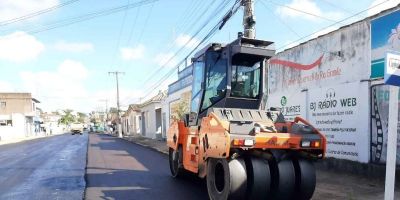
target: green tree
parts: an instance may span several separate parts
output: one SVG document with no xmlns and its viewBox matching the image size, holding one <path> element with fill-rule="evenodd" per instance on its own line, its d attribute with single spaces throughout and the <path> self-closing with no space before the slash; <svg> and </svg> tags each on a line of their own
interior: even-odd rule
<svg viewBox="0 0 400 200">
<path fill-rule="evenodd" d="M 78 117 L 77 121 L 80 123 L 85 123 L 87 116 L 85 113 L 78 112 L 77 115 L 78 113 Z"/>
<path fill-rule="evenodd" d="M 65 109 L 67 110 L 63 110 L 63 114 L 64 113 L 61 118 L 60 121 L 61 124 L 63 124 L 67 125 L 72 123 L 75 122 L 75 116 L 72 114 L 73 110 L 69 109 Z"/>
<path fill-rule="evenodd" d="M 187 99 L 181 99 L 177 106 L 175 111 L 172 115 L 177 119 L 183 119 L 184 115 L 189 113 L 189 100 Z"/>
</svg>

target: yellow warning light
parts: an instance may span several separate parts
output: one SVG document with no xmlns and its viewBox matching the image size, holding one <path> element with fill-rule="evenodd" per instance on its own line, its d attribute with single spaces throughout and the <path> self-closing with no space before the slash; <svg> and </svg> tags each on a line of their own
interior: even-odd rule
<svg viewBox="0 0 400 200">
<path fill-rule="evenodd" d="M 233 141 L 233 145 L 236 146 L 243 146 L 244 144 L 244 140 L 242 139 L 234 139 Z"/>
<path fill-rule="evenodd" d="M 318 141 L 314 141 L 314 145 L 313 146 L 317 148 L 320 147 L 320 142 Z"/>
</svg>

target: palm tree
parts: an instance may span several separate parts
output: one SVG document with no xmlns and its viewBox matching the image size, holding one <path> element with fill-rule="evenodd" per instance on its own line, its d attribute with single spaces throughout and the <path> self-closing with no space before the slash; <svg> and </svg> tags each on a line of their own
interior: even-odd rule
<svg viewBox="0 0 400 200">
<path fill-rule="evenodd" d="M 75 116 L 71 113 L 74 111 L 70 109 L 63 110 L 64 114 L 63 114 L 60 120 L 60 123 L 63 124 L 67 125 L 70 124 L 75 121 Z"/>
</svg>

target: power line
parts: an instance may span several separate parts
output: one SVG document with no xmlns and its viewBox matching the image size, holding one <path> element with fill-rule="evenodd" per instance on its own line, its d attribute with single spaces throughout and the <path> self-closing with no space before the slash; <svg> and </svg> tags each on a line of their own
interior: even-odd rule
<svg viewBox="0 0 400 200">
<path fill-rule="evenodd" d="M 161 70 L 162 70 L 164 66 L 168 64 L 175 56 L 174 54 L 171 58 L 167 58 L 165 63 L 162 63 L 160 67 L 155 70 L 150 74 L 152 75 L 148 77 L 144 83 L 146 84 L 147 83 L 153 78 L 154 78 L 157 73 Z M 203 17 L 206 13 L 216 1 L 212 1 L 212 3 L 199 15 L 197 16 L 199 17 L 190 24 L 194 24 L 196 22 L 200 21 L 201 17 Z M 168 47 L 163 50 L 164 51 L 168 52 L 172 50 L 175 45 L 176 47 L 177 37 L 175 37 L 171 43 L 165 46 Z M 187 29 L 184 27 L 178 27 L 177 32 L 180 32 L 182 29 L 186 29 L 185 30 L 181 32 L 188 32 L 195 26 L 191 26 Z M 181 46 L 182 50 L 189 44 L 194 40 L 195 40 L 194 36 L 192 37 L 191 37 L 189 41 L 188 41 L 183 45 Z M 217 7 L 217 11 L 218 10 L 223 2 L 228 1 L 226 0 L 225 0 L 221 2 L 220 6 Z M 201 30 L 205 28 L 205 26 L 200 26 Z M 184 24 L 186 25 L 186 22 L 190 22 L 190 20 L 186 20 Z M 193 16 L 193 17 L 196 15 L 190 15 L 190 17 Z M 198 8 L 198 6 L 196 3 L 197 7 L 195 8 Z M 195 13 L 193 12 L 188 12 L 191 13 Z M 189 17 L 188 18 L 184 18 L 184 19 L 188 19 Z M 212 16 L 215 17 L 215 15 Z M 194 9 L 197 10 L 199 9 Z"/>
<path fill-rule="evenodd" d="M 166 38 L 166 40 L 164 40 L 159 44 L 163 44 L 167 42 L 167 39 L 168 41 L 171 36 L 172 40 L 168 45 L 165 45 L 165 47 L 163 50 L 164 52 L 167 48 L 168 50 L 166 51 L 168 51 L 173 48 L 173 47 L 176 43 L 176 37 L 175 33 L 180 32 L 183 27 L 184 24 L 185 26 L 188 19 L 189 21 L 190 17 L 189 17 L 190 15 L 191 17 L 195 10 L 198 10 L 196 6 L 199 6 L 195 3 L 200 3 L 201 6 L 201 1 L 196 0 L 192 0 L 191 2 L 186 9 L 182 9 L 186 11 L 187 12 L 182 13 L 181 17 L 175 22 L 175 26 L 174 27 L 173 32 L 169 33 L 169 34 Z"/>
<path fill-rule="evenodd" d="M 125 22 L 127 15 L 128 10 L 126 9 L 124 12 L 124 13 L 120 29 L 116 45 L 113 55 L 112 60 L 112 64 L 109 66 L 114 66 L 116 57 L 117 56 L 120 45 L 121 38 L 125 23 Z M 128 0 L 128 5 L 130 2 L 130 0 Z"/>
<path fill-rule="evenodd" d="M 150 9 L 150 11 L 149 11 L 147 16 L 144 22 L 144 26 L 143 27 L 136 43 L 138 45 L 140 42 L 143 34 L 147 26 L 148 22 L 149 19 L 153 9 L 154 3 L 152 3 Z"/>
<path fill-rule="evenodd" d="M 288 24 L 282 19 L 274 14 L 273 10 L 267 6 L 265 2 L 263 1 L 259 1 L 257 2 L 261 2 L 262 5 L 272 13 L 275 17 L 277 19 L 289 30 L 293 33 L 298 37 L 301 37 L 299 33 L 298 33 Z"/>
<path fill-rule="evenodd" d="M 3 21 L 0 22 L 0 26 L 6 26 L 6 25 L 18 22 L 44 14 L 55 10 L 63 7 L 74 3 L 80 1 L 78 0 L 71 0 L 66 2 L 65 2 L 48 8 L 31 13 L 28 14 L 23 16 L 18 17 Z"/>
<path fill-rule="evenodd" d="M 129 33 L 127 43 L 129 45 L 131 41 L 135 27 L 136 27 L 136 23 L 140 12 L 140 7 L 137 8 L 138 10 L 136 13 L 133 23 L 131 30 Z"/>
<path fill-rule="evenodd" d="M 314 32 L 304 36 L 296 40 L 291 42 L 291 43 L 284 45 L 276 49 L 277 50 L 279 50 L 291 45 L 302 40 L 311 36 L 321 31 L 334 26 L 345 21 L 361 14 L 376 7 L 385 3 L 389 1 L 390 0 L 386 0 L 380 3 L 363 10 L 360 11 L 354 14 L 339 21 L 325 27 Z"/>
<path fill-rule="evenodd" d="M 288 29 L 298 37 L 301 37 L 299 33 L 298 33 L 288 24 L 282 19 L 279 17 L 277 17 L 274 13 L 274 15 L 282 24 L 286 26 L 287 30 Z M 319 47 L 321 52 L 326 53 L 331 53 L 329 52 L 325 49 L 323 48 L 321 44 L 317 42 L 317 44 Z M 263 5 L 266 8 L 273 14 L 274 12 L 267 6 L 265 2 L 261 1 L 260 1 Z"/>
<path fill-rule="evenodd" d="M 124 5 L 108 9 L 106 9 L 90 13 L 74 17 L 56 21 L 46 24 L 46 27 L 33 30 L 29 31 L 26 32 L 29 34 L 35 34 L 39 33 L 58 28 L 60 28 L 73 24 L 85 21 L 99 17 L 105 16 L 118 12 L 138 7 L 152 3 L 159 1 L 160 0 L 142 0 L 137 2 Z"/>
<path fill-rule="evenodd" d="M 187 45 L 191 43 L 194 39 L 206 26 L 213 17 L 215 17 L 215 14 L 222 11 L 222 10 L 227 4 L 223 5 L 225 6 L 220 6 L 222 5 L 221 3 L 210 17 L 206 20 L 205 21 L 191 38 L 190 40 L 189 40 L 180 48 L 163 64 L 149 76 L 149 78 L 144 81 L 144 84 L 148 83 L 154 76 L 170 62 L 171 62 L 173 58 L 177 56 L 181 51 L 185 49 Z M 187 56 L 186 56 L 184 60 L 186 60 L 186 59 L 190 54 Z M 225 0 L 224 2 L 226 2 Z"/>
<path fill-rule="evenodd" d="M 232 16 L 237 12 L 240 7 L 240 0 L 236 0 L 235 4 L 232 7 L 223 17 L 208 33 L 190 53 L 186 56 L 184 60 L 174 67 L 157 82 L 153 86 L 155 87 L 151 87 L 149 91 L 143 98 L 145 98 L 153 92 L 153 90 L 160 86 L 166 79 L 174 73 L 174 71 L 178 69 L 181 63 L 182 63 L 187 60 L 186 59 L 188 57 L 197 50 L 198 47 L 213 36 L 216 32 L 218 30 L 222 29 L 223 26 L 230 18 Z"/>
<path fill-rule="evenodd" d="M 334 20 L 333 20 L 316 14 L 308 12 L 295 8 L 289 6 L 274 2 L 275 1 L 265 0 L 266 1 L 277 6 L 283 7 L 288 9 L 292 10 L 305 14 L 315 17 L 323 19 L 327 21 L 336 22 L 338 21 Z"/>
<path fill-rule="evenodd" d="M 325 0 L 319 0 L 331 6 L 332 7 L 337 8 L 346 12 L 350 14 L 352 14 L 352 12 L 347 9 L 346 9 L 335 4 L 330 2 L 331 1 Z"/>
</svg>

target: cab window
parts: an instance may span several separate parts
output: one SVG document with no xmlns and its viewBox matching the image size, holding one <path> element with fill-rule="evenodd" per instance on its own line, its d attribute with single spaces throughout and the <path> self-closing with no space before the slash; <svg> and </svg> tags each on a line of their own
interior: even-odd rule
<svg viewBox="0 0 400 200">
<path fill-rule="evenodd" d="M 201 97 L 201 87 L 203 79 L 204 69 L 204 62 L 195 62 L 193 67 L 193 77 L 192 92 L 191 111 L 192 112 L 197 113 L 198 111 L 200 101 Z"/>
<path fill-rule="evenodd" d="M 205 84 L 205 90 L 204 99 L 201 108 L 202 112 L 203 111 L 210 107 L 214 104 L 220 100 L 226 95 L 227 77 L 227 61 L 221 57 L 221 54 L 217 52 L 209 52 L 206 57 L 207 61 L 206 63 L 207 67 L 206 77 Z"/>
<path fill-rule="evenodd" d="M 232 73 L 231 92 L 231 96 L 235 97 L 248 98 L 259 98 L 260 92 L 260 83 L 261 77 L 260 66 L 260 62 L 257 62 L 250 66 L 248 65 L 232 65 Z"/>
</svg>

